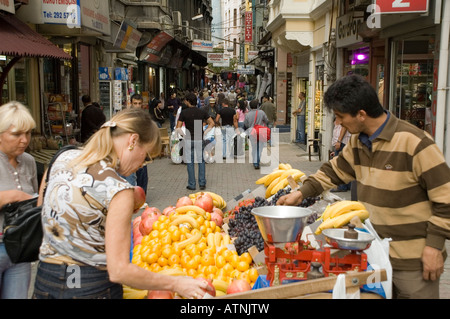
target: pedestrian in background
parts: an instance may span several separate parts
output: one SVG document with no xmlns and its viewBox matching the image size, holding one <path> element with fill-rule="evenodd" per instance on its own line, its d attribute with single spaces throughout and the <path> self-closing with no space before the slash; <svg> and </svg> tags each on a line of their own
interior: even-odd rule
<svg viewBox="0 0 450 319">
<path fill-rule="evenodd" d="M 177 123 L 177 130 L 183 138 L 184 161 L 187 163 L 188 181 L 187 189 L 192 190 L 196 190 L 195 165 L 196 162 L 198 165 L 198 183 L 201 190 L 206 189 L 206 172 L 204 156 L 204 150 L 203 135 L 208 133 L 214 126 L 214 120 L 202 109 L 196 108 L 196 96 L 192 93 L 188 93 L 185 99 L 187 107 L 181 113 Z M 185 135 L 181 129 L 184 123 L 186 129 L 186 133 Z M 203 129 L 204 124 L 208 124 L 208 127 L 204 133 Z"/>
<path fill-rule="evenodd" d="M 131 98 L 131 107 L 138 108 L 143 108 L 143 97 L 141 95 L 136 93 L 137 94 L 133 94 Z"/>
<path fill-rule="evenodd" d="M 292 113 L 293 115 L 297 116 L 297 124 L 296 137 L 296 141 L 294 142 L 299 143 L 306 144 L 305 128 L 306 114 L 306 95 L 304 92 L 300 92 L 298 96 L 300 100 L 298 108 Z"/>
<path fill-rule="evenodd" d="M 238 128 L 238 119 L 234 108 L 229 107 L 229 101 L 225 98 L 222 102 L 222 108 L 217 114 L 215 120 L 215 125 L 221 127 L 223 144 L 222 151 L 222 155 L 223 159 L 234 156 L 232 155 L 233 148 L 233 138 Z"/>
<path fill-rule="evenodd" d="M 85 95 L 81 97 L 84 107 L 81 114 L 81 129 L 80 127 L 81 142 L 84 143 L 90 138 L 90 136 L 96 132 L 106 120 L 106 117 L 101 108 L 92 103 L 92 101 L 89 95 Z"/>
<path fill-rule="evenodd" d="M 330 155 L 332 158 L 339 155 L 339 154 L 348 143 L 350 139 L 351 135 L 335 118 L 334 123 L 333 135 L 332 140 L 333 151 Z M 351 182 L 346 184 L 342 184 L 335 188 L 330 191 L 332 192 L 342 192 L 349 191 L 351 187 Z"/>
<path fill-rule="evenodd" d="M 250 102 L 250 111 L 246 114 L 244 124 L 244 129 L 248 132 L 250 132 L 254 125 L 260 125 L 267 126 L 268 122 L 268 119 L 264 111 L 258 109 L 258 100 L 255 99 Z M 265 147 L 267 142 L 259 140 L 253 136 L 249 136 L 252 149 L 252 157 L 253 165 L 255 169 L 260 169 L 260 161 L 263 148 Z"/>
<path fill-rule="evenodd" d="M 36 123 L 28 110 L 23 104 L 14 101 L 6 104 L 0 107 L 0 207 L 10 203 L 27 200 L 37 196 L 38 192 L 38 184 L 36 163 L 34 157 L 27 153 L 25 151 L 30 143 L 32 130 L 36 127 Z M 27 299 L 31 276 L 31 263 L 12 263 L 6 251 L 2 238 L 4 216 L 0 214 L 0 299 Z"/>
<path fill-rule="evenodd" d="M 392 270 L 393 298 L 439 299 L 439 279 L 444 270 L 445 241 L 450 239 L 450 170 L 442 152 L 429 134 L 406 121 L 397 118 L 380 104 L 376 90 L 360 75 L 349 75 L 334 82 L 323 95 L 326 108 L 334 113 L 338 122 L 352 134 L 349 142 L 339 155 L 323 165 L 317 172 L 306 179 L 299 190 L 282 197 L 277 201 L 278 205 L 296 206 L 305 198 L 317 196 L 330 188 L 356 180 L 358 201 L 364 204 L 370 213 L 370 222 L 381 239 L 391 238 L 389 252 Z"/>
<path fill-rule="evenodd" d="M 166 104 L 168 113 L 169 113 L 170 127 L 171 132 L 173 131 L 176 125 L 176 117 L 178 110 L 178 109 L 181 105 L 179 100 L 175 91 L 173 91 L 168 99 Z"/>
</svg>

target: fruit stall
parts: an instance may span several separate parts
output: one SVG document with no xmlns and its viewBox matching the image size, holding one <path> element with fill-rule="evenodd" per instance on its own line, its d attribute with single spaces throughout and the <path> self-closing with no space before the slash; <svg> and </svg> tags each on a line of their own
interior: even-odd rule
<svg viewBox="0 0 450 319">
<path fill-rule="evenodd" d="M 288 164 L 280 164 L 277 169 L 256 181 L 257 189 L 239 199 L 226 201 L 218 194 L 206 191 L 194 193 L 180 198 L 171 206 L 163 208 L 149 207 L 141 201 L 135 206 L 143 212 L 133 220 L 133 242 L 130 256 L 132 263 L 147 270 L 173 276 L 188 276 L 207 279 L 215 290 L 215 294 L 206 296 L 212 298 L 333 298 L 331 290 L 344 287 L 344 294 L 356 290 L 358 298 L 386 298 L 380 283 L 387 280 L 386 269 L 371 269 L 367 251 L 376 237 L 365 229 L 364 223 L 370 215 L 362 203 L 355 201 L 343 200 L 334 195 L 329 198 L 323 196 L 305 199 L 297 206 L 276 206 L 277 199 L 288 193 L 306 176 L 301 170 L 294 169 Z M 174 293 L 139 290 L 124 286 L 124 299 L 137 299 L 180 298 Z M 140 190 L 136 188 L 136 198 L 142 198 Z"/>
</svg>

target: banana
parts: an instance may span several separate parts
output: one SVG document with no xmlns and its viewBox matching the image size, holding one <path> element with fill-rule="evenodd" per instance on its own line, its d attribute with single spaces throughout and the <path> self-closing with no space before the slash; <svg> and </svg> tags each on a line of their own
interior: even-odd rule
<svg viewBox="0 0 450 319">
<path fill-rule="evenodd" d="M 328 219 L 322 221 L 322 222 L 318 227 L 315 232 L 316 236 L 317 235 L 321 234 L 324 229 L 333 228 L 334 220 L 332 218 L 328 218 Z"/>
<path fill-rule="evenodd" d="M 268 178 L 265 182 L 264 185 L 266 188 L 277 178 L 283 174 L 284 170 L 277 170 L 271 173 L 270 173 Z"/>
<path fill-rule="evenodd" d="M 123 285 L 123 299 L 143 299 L 147 297 L 148 291 L 148 290 L 135 289 L 125 285 Z"/>
<path fill-rule="evenodd" d="M 369 213 L 367 210 L 363 209 L 364 210 L 359 210 L 351 211 L 342 215 L 339 216 L 332 219 L 333 221 L 333 227 L 335 228 L 339 228 L 344 226 L 348 224 L 353 217 L 357 216 L 363 221 L 368 218 L 369 218 Z"/>
<path fill-rule="evenodd" d="M 225 291 L 217 290 L 216 288 L 216 297 L 225 296 L 226 294 L 226 292 Z"/>
<path fill-rule="evenodd" d="M 280 180 L 271 191 L 271 195 L 272 195 L 276 194 L 279 190 L 285 188 L 289 183 L 287 179 L 281 179 L 281 177 L 280 176 Z"/>
<path fill-rule="evenodd" d="M 222 239 L 222 234 L 220 232 L 216 232 L 215 234 L 214 232 L 214 243 L 216 247 L 217 250 L 221 245 Z"/>
<path fill-rule="evenodd" d="M 271 173 L 267 174 L 257 180 L 255 183 L 256 184 L 261 185 L 259 184 L 264 184 L 265 182 L 268 178 L 270 174 Z"/>
<path fill-rule="evenodd" d="M 180 242 L 175 243 L 172 245 L 176 245 L 180 247 L 181 248 L 183 248 L 192 243 L 192 244 L 196 243 L 201 239 L 202 235 L 203 234 L 199 231 L 196 231 L 191 237 Z"/>
<path fill-rule="evenodd" d="M 222 196 L 219 195 L 219 194 L 211 192 L 204 192 L 207 193 L 213 198 L 213 202 L 215 202 L 215 204 L 214 206 L 218 208 L 223 209 L 226 207 L 226 203 Z M 216 203 L 217 201 L 217 205 Z"/>
<path fill-rule="evenodd" d="M 320 218 L 317 219 L 325 220 L 329 218 L 329 214 L 331 205 L 329 203 L 323 212 Z"/>
<path fill-rule="evenodd" d="M 272 195 L 272 190 L 278 182 L 279 181 L 279 177 L 278 177 L 276 178 L 275 178 L 267 188 L 266 190 L 265 197 L 268 198 Z"/>
<path fill-rule="evenodd" d="M 193 211 L 199 215 L 202 215 L 205 219 L 206 217 L 206 213 L 204 209 L 198 206 L 194 205 L 185 205 L 187 206 L 182 206 L 175 209 L 175 212 L 178 214 L 184 214 L 188 212 L 189 211 Z"/>
<path fill-rule="evenodd" d="M 223 237 L 223 245 L 226 247 L 231 243 L 231 239 L 229 235 L 227 234 L 226 233 Z"/>
<path fill-rule="evenodd" d="M 333 218 L 349 211 L 353 210 L 357 210 L 366 209 L 364 205 L 358 201 L 344 200 L 331 204 L 331 205 L 328 212 L 327 211 L 327 216 L 323 216 L 325 220 L 326 219 L 325 217 L 329 218 Z"/>
<path fill-rule="evenodd" d="M 210 248 L 214 247 L 215 243 L 214 241 L 215 237 L 215 234 L 213 233 L 209 233 L 207 236 L 207 244 L 209 248 Z"/>
<path fill-rule="evenodd" d="M 183 215 L 179 216 L 169 224 L 172 225 L 178 226 L 178 225 L 186 223 L 190 224 L 193 228 L 199 228 L 199 225 L 197 221 L 194 217 L 187 215 Z"/>
<path fill-rule="evenodd" d="M 229 285 L 228 283 L 220 279 L 213 279 L 212 283 L 216 290 L 216 297 L 217 295 L 217 291 L 225 292 L 225 294 L 227 290 Z"/>
<path fill-rule="evenodd" d="M 180 269 L 177 269 L 172 268 L 168 269 L 164 269 L 157 272 L 160 274 L 161 274 L 173 276 L 183 276 L 187 275 Z"/>
<path fill-rule="evenodd" d="M 292 175 L 296 173 L 301 173 L 301 171 L 297 169 L 287 169 L 289 170 L 285 170 L 280 176 L 280 180 L 285 179 L 290 175 Z"/>
<path fill-rule="evenodd" d="M 278 168 L 278 169 L 283 170 L 289 169 L 290 164 L 289 166 L 289 164 L 279 163 Z"/>
</svg>

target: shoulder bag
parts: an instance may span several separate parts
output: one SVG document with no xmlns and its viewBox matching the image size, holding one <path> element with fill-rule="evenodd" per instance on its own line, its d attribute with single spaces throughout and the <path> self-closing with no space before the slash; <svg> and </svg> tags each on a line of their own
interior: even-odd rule
<svg viewBox="0 0 450 319">
<path fill-rule="evenodd" d="M 7 253 L 13 263 L 30 262 L 38 260 L 39 256 L 39 251 L 43 236 L 41 217 L 42 206 L 37 206 L 38 196 L 28 200 L 10 203 L 3 206 L 0 210 L 0 214 L 4 214 L 3 239 Z M 70 145 L 62 148 L 55 154 L 49 164 L 45 183 L 48 183 L 50 169 L 53 163 L 60 154 L 67 150 L 76 148 L 74 145 Z M 46 188 L 45 185 L 44 194 Z"/>
<path fill-rule="evenodd" d="M 250 135 L 258 141 L 265 142 L 269 141 L 271 137 L 271 132 L 270 128 L 262 125 L 256 125 L 257 113 L 259 111 L 256 111 L 255 116 L 254 124 L 252 129 Z"/>
</svg>

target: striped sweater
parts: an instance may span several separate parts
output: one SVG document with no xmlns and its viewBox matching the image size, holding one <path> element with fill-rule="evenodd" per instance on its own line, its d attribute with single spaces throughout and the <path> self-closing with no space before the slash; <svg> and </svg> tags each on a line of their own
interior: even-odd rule
<svg viewBox="0 0 450 319">
<path fill-rule="evenodd" d="M 450 238 L 450 169 L 441 152 L 430 135 L 405 121 L 401 120 L 392 115 L 378 137 L 372 141 L 372 151 L 362 144 L 358 134 L 352 135 L 351 140 L 340 155 L 324 165 L 306 180 L 300 190 L 304 197 L 317 196 L 325 190 L 356 180 L 358 200 L 364 204 L 370 213 L 370 221 L 381 238 L 391 238 L 390 249 L 390 257 L 393 270 L 422 270 L 421 255 L 425 245 L 441 250 L 446 258 L 445 240 Z"/>
</svg>

